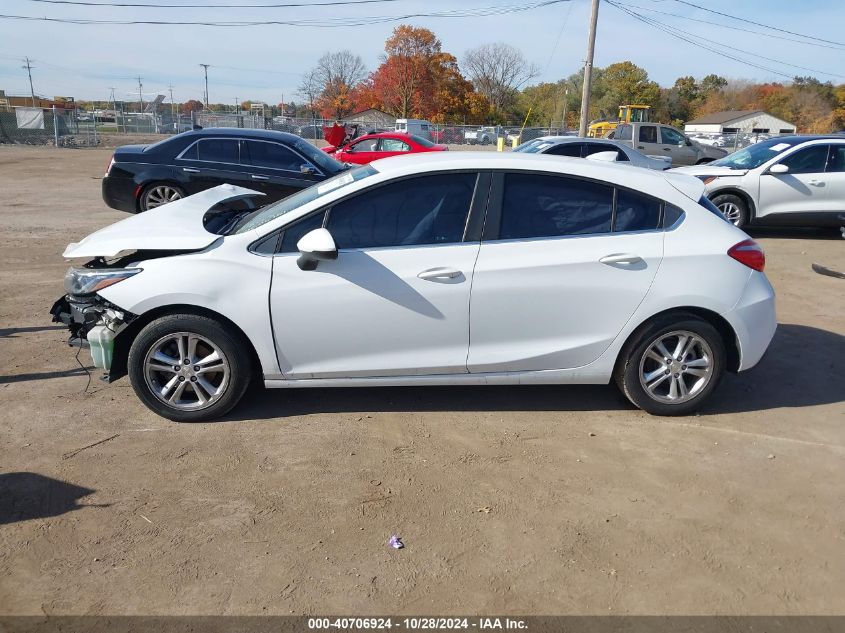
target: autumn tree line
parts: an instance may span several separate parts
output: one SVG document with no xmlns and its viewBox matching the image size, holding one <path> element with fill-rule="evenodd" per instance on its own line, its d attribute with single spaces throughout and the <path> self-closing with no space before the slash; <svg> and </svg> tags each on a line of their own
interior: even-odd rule
<svg viewBox="0 0 845 633">
<path fill-rule="evenodd" d="M 576 127 L 580 113 L 583 70 L 558 81 L 530 85 L 540 72 L 519 50 L 505 43 L 490 43 L 467 51 L 460 63 L 453 54 L 443 51 L 441 42 L 430 29 L 399 25 L 386 42 L 380 65 L 370 73 L 359 56 L 348 49 L 327 53 L 305 74 L 298 91 L 302 103 L 292 106 L 297 115 L 340 120 L 357 111 L 375 107 L 399 118 L 420 118 L 437 123 L 500 124 L 540 126 L 560 126 L 565 117 L 567 127 Z M 845 85 L 836 86 L 810 77 L 796 77 L 792 82 L 760 84 L 741 80 L 729 80 L 714 73 L 699 79 L 690 76 L 678 78 L 670 89 L 651 81 L 646 70 L 627 60 L 594 70 L 589 119 L 615 115 L 619 104 L 634 103 L 651 105 L 654 120 L 677 125 L 709 113 L 725 110 L 763 110 L 796 124 L 801 132 L 818 133 L 845 128 Z"/>
</svg>

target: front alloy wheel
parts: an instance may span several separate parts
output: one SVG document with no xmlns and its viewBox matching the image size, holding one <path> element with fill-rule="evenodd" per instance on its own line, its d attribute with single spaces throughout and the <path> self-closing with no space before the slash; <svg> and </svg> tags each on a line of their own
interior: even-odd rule
<svg viewBox="0 0 845 633">
<path fill-rule="evenodd" d="M 127 367 L 133 389 L 146 406 L 161 416 L 175 421 L 186 422 L 205 421 L 223 416 L 239 402 L 250 383 L 252 372 L 249 344 L 242 336 L 209 317 L 189 314 L 175 314 L 162 317 L 151 322 L 140 331 L 130 347 Z"/>
<path fill-rule="evenodd" d="M 180 199 L 184 197 L 182 190 L 177 187 L 166 184 L 156 184 L 149 187 L 144 191 L 141 201 L 141 206 L 142 210 L 149 210 Z"/>
<path fill-rule="evenodd" d="M 179 332 L 165 335 L 150 347 L 144 360 L 146 385 L 165 404 L 184 411 L 203 409 L 213 405 L 223 394 L 228 384 L 230 369 L 228 360 L 220 348 L 208 339 L 192 332 Z"/>
</svg>

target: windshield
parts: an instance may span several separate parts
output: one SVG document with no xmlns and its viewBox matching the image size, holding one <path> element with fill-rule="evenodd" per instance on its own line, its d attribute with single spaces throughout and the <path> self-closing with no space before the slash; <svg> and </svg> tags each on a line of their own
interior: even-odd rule
<svg viewBox="0 0 845 633">
<path fill-rule="evenodd" d="M 732 169 L 753 169 L 765 163 L 784 151 L 803 141 L 799 139 L 792 139 L 786 140 L 775 138 L 754 144 L 731 154 L 723 158 L 713 161 L 708 165 L 726 167 Z"/>
<path fill-rule="evenodd" d="M 408 135 L 412 140 L 418 144 L 424 147 L 430 148 L 435 146 L 435 143 L 421 137 L 414 135 Z"/>
<path fill-rule="evenodd" d="M 338 189 L 377 173 L 377 170 L 370 165 L 366 165 L 346 171 L 320 183 L 314 185 L 275 203 L 253 212 L 241 219 L 232 233 L 243 233 L 259 227 L 323 196 Z"/>
<path fill-rule="evenodd" d="M 551 141 L 542 139 L 533 139 L 535 140 L 528 141 L 518 146 L 513 150 L 514 152 L 529 153 L 540 153 L 555 144 Z"/>
<path fill-rule="evenodd" d="M 303 139 L 297 139 L 293 144 L 295 148 L 299 151 L 311 162 L 329 175 L 333 175 L 346 169 L 346 165 L 342 163 Z"/>
</svg>

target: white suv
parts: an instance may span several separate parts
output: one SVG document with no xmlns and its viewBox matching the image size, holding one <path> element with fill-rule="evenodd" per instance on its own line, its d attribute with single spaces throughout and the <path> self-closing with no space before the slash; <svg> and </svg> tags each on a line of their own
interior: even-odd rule
<svg viewBox="0 0 845 633">
<path fill-rule="evenodd" d="M 705 183 L 707 196 L 732 223 L 740 227 L 750 224 L 804 226 L 828 226 L 837 227 L 845 225 L 845 136 L 790 136 L 774 138 L 757 143 L 706 165 L 676 168 L 671 171 L 697 176 Z"/>
</svg>

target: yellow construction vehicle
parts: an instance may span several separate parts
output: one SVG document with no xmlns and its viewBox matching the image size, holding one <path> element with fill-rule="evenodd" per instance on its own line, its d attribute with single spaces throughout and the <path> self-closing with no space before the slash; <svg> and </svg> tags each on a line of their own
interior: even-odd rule
<svg viewBox="0 0 845 633">
<path fill-rule="evenodd" d="M 648 122 L 650 106 L 639 104 L 629 104 L 619 106 L 618 117 L 615 119 L 601 118 L 591 122 L 588 129 L 588 137 L 595 138 L 603 138 L 620 123 L 643 122 Z"/>
</svg>

